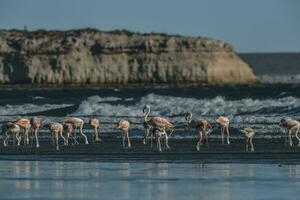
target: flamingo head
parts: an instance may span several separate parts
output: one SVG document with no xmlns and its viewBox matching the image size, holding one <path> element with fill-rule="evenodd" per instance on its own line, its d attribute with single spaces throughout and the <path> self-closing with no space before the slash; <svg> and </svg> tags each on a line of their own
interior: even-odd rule
<svg viewBox="0 0 300 200">
<path fill-rule="evenodd" d="M 285 117 L 281 119 L 280 122 L 281 127 L 283 125 L 288 121 L 292 120 L 293 119 L 289 117 Z"/>
<path fill-rule="evenodd" d="M 185 115 L 185 118 L 188 122 L 192 117 L 192 113 L 191 112 L 187 112 Z"/>
<path fill-rule="evenodd" d="M 150 110 L 150 106 L 149 105 L 145 105 L 143 109 L 143 113 L 144 113 L 148 110 Z"/>
</svg>

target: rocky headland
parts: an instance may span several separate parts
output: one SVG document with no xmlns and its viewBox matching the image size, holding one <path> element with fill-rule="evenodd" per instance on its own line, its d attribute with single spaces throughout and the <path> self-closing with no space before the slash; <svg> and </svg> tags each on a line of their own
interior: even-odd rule
<svg viewBox="0 0 300 200">
<path fill-rule="evenodd" d="M 199 37 L 189 37 L 156 33 L 143 34 L 126 31 L 101 31 L 93 29 L 81 29 L 66 31 L 47 31 L 43 30 L 31 31 L 9 30 L 0 30 L 0 83 L 17 84 L 35 83 L 40 84 L 141 84 L 155 83 L 182 84 L 188 83 L 205 84 L 247 84 L 256 82 L 256 78 L 251 68 L 236 54 L 231 46 L 225 42 Z"/>
</svg>

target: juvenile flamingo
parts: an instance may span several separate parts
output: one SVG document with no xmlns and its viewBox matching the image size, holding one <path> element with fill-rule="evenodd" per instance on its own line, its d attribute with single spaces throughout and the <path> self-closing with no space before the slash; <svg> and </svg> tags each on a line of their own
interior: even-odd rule
<svg viewBox="0 0 300 200">
<path fill-rule="evenodd" d="M 227 136 L 227 144 L 230 144 L 229 135 L 229 122 L 230 122 L 228 118 L 223 116 L 219 116 L 216 120 L 217 123 L 221 126 L 221 130 L 222 144 L 224 144 L 224 134 L 226 128 Z"/>
<path fill-rule="evenodd" d="M 32 118 L 30 124 L 31 122 L 31 127 L 32 127 L 34 132 L 36 143 L 36 145 L 37 149 L 40 145 L 39 144 L 39 131 L 41 124 L 41 119 L 37 117 L 34 117 Z"/>
<path fill-rule="evenodd" d="M 168 136 L 166 132 L 166 129 L 170 129 L 170 128 L 174 127 L 172 123 L 167 119 L 162 117 L 153 117 L 149 119 L 148 120 L 148 116 L 150 113 L 150 107 L 151 106 L 147 105 L 144 107 L 145 113 L 144 121 L 150 126 L 154 128 L 153 129 L 151 139 L 151 148 L 152 146 L 152 141 L 153 135 L 155 132 L 158 148 L 160 152 L 161 150 L 161 138 L 164 138 L 166 147 L 169 149 L 170 147 L 168 144 Z"/>
<path fill-rule="evenodd" d="M 12 133 L 13 134 L 14 142 L 14 146 L 15 144 L 16 139 L 18 142 L 18 147 L 20 144 L 20 139 L 19 134 L 20 130 L 20 126 L 16 124 L 11 122 L 6 122 L 8 123 L 3 124 L 1 128 L 2 129 L 3 139 L 3 144 L 5 148 L 8 144 L 9 137 L 9 133 Z"/>
<path fill-rule="evenodd" d="M 99 138 L 98 133 L 98 131 L 100 124 L 99 120 L 97 118 L 93 118 L 89 120 L 89 124 L 93 127 L 93 132 L 94 130 L 92 137 L 94 141 L 94 137 L 95 138 L 95 142 L 98 142 L 103 141 Z"/>
<path fill-rule="evenodd" d="M 197 151 L 200 151 L 200 145 L 202 145 L 202 140 L 205 139 L 208 147 L 209 145 L 208 140 L 209 130 L 213 129 L 212 128 L 211 124 L 205 119 L 192 119 L 192 114 L 193 113 L 189 112 L 185 115 L 185 118 L 187 121 L 189 127 L 194 128 L 195 128 L 198 134 L 198 141 L 196 147 Z"/>
<path fill-rule="evenodd" d="M 298 141 L 298 146 L 300 146 L 300 139 L 298 135 L 298 134 L 300 127 L 300 122 L 291 118 L 287 117 L 286 117 L 282 119 L 281 118 L 280 125 L 281 126 L 287 129 L 288 131 L 287 135 L 288 137 L 289 142 L 289 146 L 293 146 L 292 137 L 292 131 L 295 130 L 296 130 L 294 134 Z M 287 137 L 285 142 L 286 143 L 287 141 Z"/>
<path fill-rule="evenodd" d="M 73 124 L 69 123 L 65 123 L 66 131 L 66 138 L 67 136 L 66 141 L 67 146 L 69 143 L 70 137 L 73 141 L 72 143 L 73 145 L 75 144 L 79 144 L 77 140 L 75 138 L 72 133 L 73 131 Z"/>
<path fill-rule="evenodd" d="M 24 134 L 24 143 L 25 147 L 27 145 L 29 145 L 29 131 L 31 127 L 31 125 L 30 120 L 29 120 L 26 118 L 21 118 L 19 119 L 15 122 L 13 122 L 21 127 L 22 130 L 23 128 Z"/>
<path fill-rule="evenodd" d="M 117 128 L 122 130 L 122 140 L 123 148 L 125 148 L 125 141 L 127 137 L 127 145 L 129 149 L 131 146 L 129 135 L 129 131 L 128 130 L 130 126 L 130 123 L 129 122 L 125 120 L 122 120 L 118 122 L 117 127 Z"/>
<path fill-rule="evenodd" d="M 59 133 L 61 137 L 64 141 L 64 144 L 67 144 L 66 140 L 63 135 L 63 128 L 62 124 L 55 122 L 51 123 L 48 126 L 53 138 L 55 139 L 56 149 L 57 150 L 59 150 Z"/>
<path fill-rule="evenodd" d="M 65 122 L 65 123 L 69 123 L 73 125 L 75 128 L 75 130 L 78 126 L 80 134 L 85 138 L 85 144 L 89 144 L 88 141 L 87 137 L 83 132 L 83 127 L 84 121 L 81 119 L 77 117 L 69 117 Z M 76 133 L 74 130 L 74 135 L 76 139 Z"/>
<path fill-rule="evenodd" d="M 248 143 L 250 143 L 251 149 L 250 151 L 253 152 L 254 150 L 254 146 L 252 142 L 252 140 L 255 134 L 254 130 L 251 128 L 245 127 L 247 128 L 245 128 L 241 130 L 240 131 L 245 134 L 246 142 L 246 151 L 248 151 L 249 150 L 248 145 Z"/>
</svg>

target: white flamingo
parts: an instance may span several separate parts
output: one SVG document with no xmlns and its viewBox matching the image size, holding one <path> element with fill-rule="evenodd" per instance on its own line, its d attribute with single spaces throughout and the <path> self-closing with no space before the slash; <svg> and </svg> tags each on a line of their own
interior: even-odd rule
<svg viewBox="0 0 300 200">
<path fill-rule="evenodd" d="M 245 128 L 241 130 L 239 130 L 243 133 L 244 133 L 246 140 L 246 151 L 249 151 L 248 144 L 249 143 L 250 143 L 251 149 L 250 151 L 253 152 L 254 150 L 254 146 L 252 142 L 253 138 L 255 134 L 254 130 L 251 128 L 245 127 L 247 128 Z"/>
</svg>

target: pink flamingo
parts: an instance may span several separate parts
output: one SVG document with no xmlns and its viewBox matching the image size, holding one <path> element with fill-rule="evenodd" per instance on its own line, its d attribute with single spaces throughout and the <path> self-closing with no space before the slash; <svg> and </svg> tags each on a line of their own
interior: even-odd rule
<svg viewBox="0 0 300 200">
<path fill-rule="evenodd" d="M 288 130 L 287 137 L 288 135 L 289 145 L 292 146 L 293 146 L 292 137 L 292 131 L 295 130 L 296 130 L 294 134 L 295 134 L 295 136 L 299 142 L 298 141 L 298 146 L 300 146 L 300 139 L 298 135 L 298 134 L 300 127 L 300 122 L 298 122 L 298 121 L 288 117 L 286 117 L 281 120 L 280 125 L 281 126 L 287 129 Z M 286 140 L 287 142 L 287 139 Z"/>
<path fill-rule="evenodd" d="M 192 128 L 195 128 L 198 133 L 198 141 L 196 147 L 197 151 L 200 151 L 200 145 L 202 145 L 202 140 L 205 139 L 206 139 L 207 146 L 209 146 L 208 140 L 209 130 L 213 129 L 212 128 L 211 124 L 205 119 L 192 119 L 192 113 L 190 112 L 188 112 L 185 117 L 188 123 L 188 126 Z"/>
<path fill-rule="evenodd" d="M 41 119 L 37 117 L 34 117 L 32 118 L 30 124 L 31 122 L 31 127 L 33 128 L 36 142 L 36 147 L 38 148 L 40 146 L 39 143 L 39 131 L 41 124 Z"/>
<path fill-rule="evenodd" d="M 99 138 L 98 134 L 98 130 L 100 126 L 100 123 L 98 119 L 97 118 L 93 118 L 89 120 L 89 124 L 93 127 L 93 132 L 94 130 L 93 135 L 93 140 L 95 137 L 95 141 L 98 142 L 103 141 Z"/>
<path fill-rule="evenodd" d="M 29 120 L 26 118 L 21 118 L 17 120 L 18 121 L 13 122 L 21 127 L 21 129 L 25 130 L 24 131 L 24 143 L 25 147 L 27 145 L 29 145 L 29 131 L 31 127 L 31 125 L 30 120 Z"/>
<path fill-rule="evenodd" d="M 66 138 L 67 136 L 66 141 L 67 146 L 69 143 L 70 138 L 72 138 L 73 142 L 72 141 L 73 146 L 75 144 L 79 144 L 77 140 L 75 138 L 72 133 L 73 131 L 73 124 L 69 123 L 65 123 L 66 129 Z"/>
<path fill-rule="evenodd" d="M 48 126 L 50 131 L 52 135 L 52 138 L 55 139 L 56 149 L 57 150 L 59 150 L 59 134 L 64 141 L 64 144 L 67 144 L 66 140 L 63 135 L 63 128 L 62 124 L 55 122 L 48 124 Z M 54 143 L 54 140 L 53 141 Z"/>
<path fill-rule="evenodd" d="M 117 127 L 117 128 L 122 130 L 122 140 L 123 148 L 125 148 L 125 141 L 127 138 L 127 143 L 129 149 L 131 146 L 129 135 L 129 131 L 128 130 L 130 126 L 130 123 L 129 122 L 125 120 L 122 120 L 118 122 Z"/>
<path fill-rule="evenodd" d="M 164 138 L 166 148 L 170 149 L 170 147 L 168 144 L 168 136 L 166 132 L 166 129 L 170 129 L 170 128 L 174 127 L 172 123 L 167 119 L 162 117 L 153 117 L 149 119 L 148 118 L 148 117 L 150 113 L 150 106 L 148 105 L 147 104 L 144 108 L 145 112 L 144 121 L 145 122 L 151 127 L 153 127 L 153 130 L 151 138 L 151 149 L 152 147 L 152 143 L 153 133 L 155 133 L 157 141 L 157 143 L 159 151 L 161 151 L 161 138 Z"/>
<path fill-rule="evenodd" d="M 16 124 L 11 122 L 6 122 L 8 123 L 3 124 L 1 128 L 2 129 L 3 139 L 3 144 L 5 148 L 8 144 L 9 137 L 9 133 L 12 133 L 13 135 L 14 141 L 14 145 L 17 139 L 18 143 L 18 147 L 20 144 L 20 139 L 19 134 L 20 130 L 20 126 Z"/>
<path fill-rule="evenodd" d="M 83 132 L 83 127 L 84 121 L 81 119 L 77 117 L 69 117 L 65 122 L 65 123 L 69 123 L 73 125 L 74 128 L 75 126 L 75 130 L 78 126 L 80 134 L 85 138 L 85 144 L 89 144 L 88 141 L 87 137 Z M 75 133 L 75 139 L 76 137 L 76 131 Z"/>
<path fill-rule="evenodd" d="M 227 144 L 230 144 L 229 135 L 229 122 L 230 122 L 228 118 L 223 116 L 219 116 L 216 120 L 217 123 L 221 126 L 221 130 L 222 144 L 224 144 L 224 134 L 226 128 L 227 136 Z"/>
</svg>

